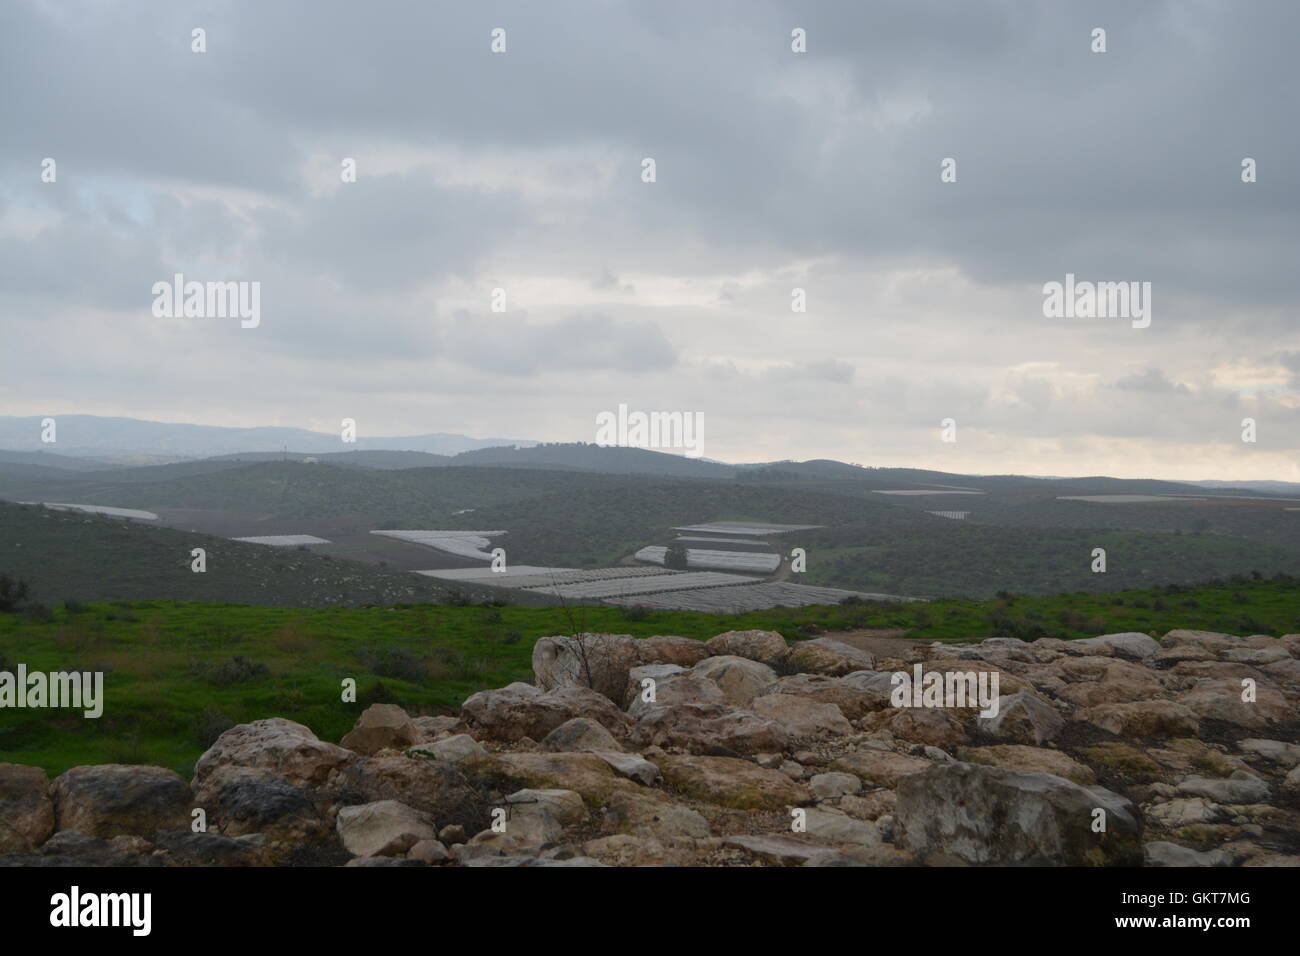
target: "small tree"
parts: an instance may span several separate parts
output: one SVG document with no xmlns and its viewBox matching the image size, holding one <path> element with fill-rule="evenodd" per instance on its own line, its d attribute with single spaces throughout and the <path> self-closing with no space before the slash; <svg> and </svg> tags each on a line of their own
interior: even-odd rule
<svg viewBox="0 0 1300 956">
<path fill-rule="evenodd" d="M 12 612 L 20 609 L 29 596 L 29 589 L 27 583 L 5 574 L 0 574 L 0 612 Z"/>
<path fill-rule="evenodd" d="M 666 568 L 678 570 L 685 570 L 688 566 L 688 552 L 686 547 L 680 542 L 674 542 L 668 546 L 665 553 L 664 564 Z"/>
</svg>

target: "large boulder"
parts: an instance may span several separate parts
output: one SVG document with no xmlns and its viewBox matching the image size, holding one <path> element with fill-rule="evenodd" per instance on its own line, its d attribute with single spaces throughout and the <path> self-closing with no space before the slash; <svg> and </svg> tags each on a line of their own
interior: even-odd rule
<svg viewBox="0 0 1300 956">
<path fill-rule="evenodd" d="M 73 767 L 53 781 L 52 791 L 57 830 L 74 830 L 87 835 L 106 839 L 123 835 L 149 836 L 159 830 L 190 829 L 192 797 L 190 786 L 175 771 L 153 766 L 110 764 Z"/>
<path fill-rule="evenodd" d="M 436 840 L 437 830 L 427 815 L 394 800 L 384 800 L 340 809 L 336 824 L 338 834 L 345 848 L 356 857 L 389 856 L 405 852 L 422 840 Z"/>
<path fill-rule="evenodd" d="M 967 736 L 964 726 L 954 713 L 941 708 L 903 707 L 875 713 L 861 724 L 865 728 L 868 722 L 876 729 L 883 727 L 897 739 L 913 743 L 943 748 L 950 748 L 964 742 Z"/>
<path fill-rule="evenodd" d="M 1199 731 L 1199 720 L 1195 712 L 1179 703 L 1165 700 L 1154 700 L 1099 705 L 1073 714 L 1073 719 L 1089 723 L 1124 738 L 1195 737 Z"/>
<path fill-rule="evenodd" d="M 641 790 L 641 786 L 615 772 L 608 761 L 593 753 L 536 753 L 521 752 L 495 754 L 466 761 L 462 766 L 479 782 L 481 788 L 509 792 L 523 788 L 571 790 L 580 794 L 590 807 L 599 807 L 615 792 Z"/>
<path fill-rule="evenodd" d="M 817 674 L 795 674 L 780 679 L 774 684 L 765 689 L 764 694 L 774 693 L 805 697 L 818 702 L 836 705 L 847 719 L 856 720 L 873 710 L 888 706 L 888 696 L 881 705 L 878 695 L 849 683 L 846 679 Z"/>
<path fill-rule="evenodd" d="M 640 659 L 645 664 L 673 664 L 688 668 L 714 653 L 704 642 L 695 639 L 677 636 L 657 635 L 640 640 Z"/>
<path fill-rule="evenodd" d="M 194 806 L 204 809 L 209 829 L 231 837 L 261 833 L 274 840 L 297 843 L 314 843 L 328 838 L 332 831 L 321 809 L 299 788 L 263 770 L 241 767 L 221 767 L 207 775 L 194 794 Z"/>
<path fill-rule="evenodd" d="M 1255 700 L 1243 700 L 1245 689 L 1240 681 L 1228 680 L 1214 680 L 1204 682 L 1178 696 L 1178 704 L 1184 706 L 1201 718 L 1216 720 L 1247 730 L 1260 730 L 1276 723 L 1287 723 L 1297 720 L 1297 713 L 1281 692 L 1262 685 L 1254 686 Z"/>
<path fill-rule="evenodd" d="M 532 659 L 535 683 L 543 691 L 570 686 L 580 686 L 592 689 L 615 701 L 622 701 L 630 669 L 643 663 L 641 642 L 631 636 L 599 633 L 584 633 L 571 636 L 556 636 L 540 638 L 534 645 Z"/>
<path fill-rule="evenodd" d="M 44 770 L 37 767 L 0 762 L 0 854 L 33 851 L 48 839 L 54 831 L 55 820 L 54 805 L 49 793 L 49 780 Z"/>
<path fill-rule="evenodd" d="M 897 787 L 896 834 L 899 845 L 935 862 L 952 859 L 974 864 L 1085 865 L 1140 865 L 1142 861 L 1141 821 L 1133 805 L 1125 798 L 1099 787 L 1086 787 L 1050 774 L 1008 770 L 959 762 L 937 763 L 924 772 L 903 777 Z M 1094 822 L 1103 819 L 1105 831 L 1096 832 Z"/>
<path fill-rule="evenodd" d="M 634 736 L 638 745 L 680 749 L 695 753 L 705 752 L 720 746 L 736 754 L 777 753 L 787 750 L 790 740 L 789 731 L 775 720 L 750 711 L 719 704 L 700 706 L 689 704 L 655 705 L 642 713 Z"/>
<path fill-rule="evenodd" d="M 593 750 L 618 751 L 622 749 L 619 744 L 604 726 L 597 721 L 584 717 L 575 717 L 563 723 L 542 740 L 541 744 L 544 750 L 563 752 Z"/>
<path fill-rule="evenodd" d="M 773 631 L 747 630 L 745 631 L 729 631 L 715 636 L 706 643 L 711 655 L 740 657 L 774 666 L 783 663 L 790 649 L 782 635 Z"/>
<path fill-rule="evenodd" d="M 660 839 L 687 838 L 693 839 L 708 838 L 712 833 L 707 820 L 698 812 L 680 804 L 674 803 L 667 795 L 657 791 L 644 790 L 639 792 L 617 792 L 611 795 L 603 810 L 604 824 L 618 834 Z"/>
<path fill-rule="evenodd" d="M 679 705 L 704 706 L 725 705 L 728 699 L 717 683 L 705 676 L 678 669 L 674 672 L 656 675 L 650 672 L 658 668 L 674 665 L 653 665 L 632 670 L 633 679 L 629 686 L 629 693 L 633 682 L 636 686 L 636 694 L 629 698 L 628 715 L 639 720 L 657 707 Z M 654 684 L 642 685 L 644 679 L 652 680 Z"/>
<path fill-rule="evenodd" d="M 744 657 L 733 655 L 722 655 L 708 658 L 694 666 L 691 671 L 693 675 L 713 681 L 722 691 L 728 702 L 736 706 L 745 707 L 777 680 L 777 673 L 766 664 Z"/>
<path fill-rule="evenodd" d="M 1166 647 L 1188 645 L 1193 645 L 1201 647 L 1215 654 L 1233 647 L 1243 645 L 1243 639 L 1235 635 L 1207 631 L 1180 629 L 1175 629 L 1166 633 L 1161 640 L 1162 645 Z"/>
<path fill-rule="evenodd" d="M 526 736 L 538 741 L 574 715 L 566 705 L 548 696 L 539 687 L 516 681 L 503 688 L 480 691 L 470 696 L 462 706 L 462 718 L 468 726 L 488 737 L 514 741 Z"/>
<path fill-rule="evenodd" d="M 1136 701 L 1164 696 L 1166 691 L 1158 676 L 1146 667 L 1128 661 L 1091 658 L 1078 658 L 1064 661 L 1060 667 L 1065 676 L 1072 681 L 1057 691 L 1056 696 L 1079 707 L 1089 707 L 1104 704 Z M 1086 675 L 1082 665 L 1097 660 L 1101 664 Z"/>
<path fill-rule="evenodd" d="M 417 756 L 398 755 L 364 758 L 341 771 L 335 781 L 337 787 L 353 802 L 397 801 L 428 815 L 440 828 L 450 825 L 460 825 L 473 832 L 485 825 L 489 812 L 486 800 L 462 769 L 476 758 L 467 758 L 458 762 Z"/>
<path fill-rule="evenodd" d="M 397 705 L 378 703 L 370 706 L 359 717 L 352 731 L 342 738 L 339 745 L 360 754 L 370 755 L 387 748 L 400 749 L 420 741 L 423 735 L 407 713 Z"/>
<path fill-rule="evenodd" d="M 1132 660 L 1144 660 L 1159 652 L 1161 643 L 1146 634 L 1135 632 L 1125 632 L 1105 635 L 1073 641 L 1075 646 L 1091 649 L 1101 646 L 1109 648 L 1114 655 Z"/>
<path fill-rule="evenodd" d="M 1065 726 L 1065 720 L 1053 706 L 1028 693 L 1001 696 L 998 701 L 998 711 L 995 716 L 978 718 L 977 725 L 982 732 L 996 739 L 1011 743 L 1039 746 L 1054 739 Z"/>
<path fill-rule="evenodd" d="M 844 814 L 809 808 L 803 814 L 804 831 L 809 837 L 824 843 L 874 846 L 882 842 L 880 827 L 874 822 L 858 820 Z"/>
<path fill-rule="evenodd" d="M 798 643 L 791 648 L 784 662 L 789 669 L 798 672 L 820 674 L 837 677 L 857 671 L 874 669 L 874 662 L 872 654 L 831 638 L 816 638 Z"/>
<path fill-rule="evenodd" d="M 767 694 L 753 699 L 748 707 L 752 712 L 775 721 L 792 736 L 839 736 L 853 733 L 854 728 L 835 704 L 818 702 L 805 697 L 781 694 Z"/>
<path fill-rule="evenodd" d="M 932 760 L 886 751 L 872 749 L 841 756 L 830 764 L 831 770 L 853 774 L 869 785 L 892 788 L 897 786 L 903 776 L 924 771 L 933 765 Z"/>
<path fill-rule="evenodd" d="M 458 734 L 437 740 L 416 744 L 405 749 L 408 756 L 425 756 L 454 763 L 472 757 L 484 755 L 488 752 L 480 743 L 468 734 Z"/>
<path fill-rule="evenodd" d="M 723 757 L 679 755 L 665 757 L 657 761 L 663 774 L 664 784 L 690 798 L 734 809 L 753 809 L 768 810 L 779 809 L 811 801 L 811 795 L 806 786 L 795 782 L 779 771 L 766 769 L 745 760 Z"/>
<path fill-rule="evenodd" d="M 620 751 L 609 751 L 591 750 L 590 752 L 604 761 L 619 775 L 635 781 L 645 786 L 651 786 L 660 779 L 661 774 L 657 766 L 639 755 Z"/>
<path fill-rule="evenodd" d="M 895 686 L 892 673 L 885 671 L 864 670 L 853 672 L 841 678 L 842 682 L 860 694 L 860 706 L 869 711 L 881 710 L 892 707 L 892 697 Z"/>
<path fill-rule="evenodd" d="M 955 757 L 966 762 L 1001 767 L 1007 769 L 1046 773 L 1061 777 L 1086 786 L 1096 784 L 1096 775 L 1090 767 L 1073 759 L 1059 750 L 1016 744 L 999 744 L 982 747 L 962 747 L 957 749 Z"/>
<path fill-rule="evenodd" d="M 303 725 L 283 718 L 270 718 L 236 726 L 224 732 L 195 764 L 195 786 L 199 787 L 207 776 L 223 766 L 235 766 L 266 771 L 298 787 L 317 787 L 323 784 L 331 772 L 359 758 L 352 751 L 319 740 L 311 730 Z"/>
<path fill-rule="evenodd" d="M 510 741 L 527 737 L 540 741 L 565 722 L 575 717 L 588 717 L 600 723 L 616 737 L 625 736 L 632 722 L 605 694 L 582 686 L 568 685 L 544 692 L 529 684 L 513 683 L 504 688 L 478 692 L 466 700 L 462 708 L 462 717 L 470 728 L 488 737 Z"/>
</svg>

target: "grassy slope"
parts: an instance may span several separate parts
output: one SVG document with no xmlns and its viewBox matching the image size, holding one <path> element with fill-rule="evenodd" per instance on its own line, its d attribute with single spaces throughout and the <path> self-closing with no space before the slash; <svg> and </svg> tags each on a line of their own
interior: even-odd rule
<svg viewBox="0 0 1300 956">
<path fill-rule="evenodd" d="M 50 604 L 72 597 L 82 600 L 147 599 L 162 594 L 173 600 L 249 603 L 284 606 L 387 604 L 402 601 L 447 601 L 455 590 L 481 599 L 501 596 L 503 591 L 464 585 L 451 586 L 403 571 L 389 570 L 290 548 L 276 548 L 91 515 L 0 503 L 0 571 L 28 582 L 33 600 Z M 207 571 L 199 574 L 191 570 L 191 550 L 202 547 L 207 553 Z M 516 594 L 513 603 L 550 604 L 549 600 Z"/>
<path fill-rule="evenodd" d="M 581 630 L 708 637 L 729 629 L 769 628 L 794 639 L 821 631 L 871 627 L 905 627 L 916 637 L 943 640 L 977 639 L 993 634 L 1079 636 L 1118 631 L 1164 632 L 1177 627 L 1278 635 L 1300 631 L 1300 591 L 1295 580 L 1244 580 L 1215 587 L 1140 591 L 1108 596 L 1076 594 L 980 602 L 946 601 L 904 607 L 871 605 L 781 609 L 735 616 L 656 611 L 641 619 L 610 607 L 534 608 L 467 606 L 405 606 L 393 608 L 283 608 L 164 602 L 93 604 L 76 613 L 57 607 L 53 620 L 38 623 L 23 615 L 0 615 L 0 669 L 12 669 L 21 661 L 31 670 L 104 669 L 107 699 L 103 718 L 91 721 L 64 710 L 0 710 L 0 760 L 41 765 L 54 774 L 83 763 L 138 762 L 171 766 L 186 775 L 213 735 L 233 723 L 280 715 L 306 723 L 324 739 L 339 740 L 382 684 L 389 695 L 415 713 L 451 712 L 473 691 L 531 678 L 531 648 L 537 637 Z M 237 654 L 267 668 L 266 675 L 231 681 L 240 671 L 229 663 Z M 352 704 L 341 703 L 341 680 L 356 678 L 362 699 Z"/>
</svg>

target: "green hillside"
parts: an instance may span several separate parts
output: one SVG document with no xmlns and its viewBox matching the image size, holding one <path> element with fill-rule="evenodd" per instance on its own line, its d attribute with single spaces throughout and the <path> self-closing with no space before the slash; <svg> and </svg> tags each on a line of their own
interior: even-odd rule
<svg viewBox="0 0 1300 956">
<path fill-rule="evenodd" d="M 0 753 L 8 761 L 41 765 L 54 774 L 76 764 L 115 762 L 157 763 L 188 775 L 194 761 L 219 732 L 236 723 L 280 715 L 309 725 L 324 739 L 338 741 L 368 703 L 392 700 L 414 713 L 452 712 L 471 692 L 531 678 L 531 649 L 537 637 L 578 631 L 680 635 L 703 639 L 730 629 L 773 628 L 792 640 L 830 631 L 875 627 L 904 628 L 914 637 L 935 640 L 978 640 L 990 635 L 1073 638 L 1125 630 L 1161 634 L 1176 627 L 1277 635 L 1300 632 L 1300 580 L 1256 580 L 1249 577 L 1211 587 L 1152 589 L 1105 596 L 1004 597 L 986 602 L 946 601 L 913 605 L 856 604 L 732 615 L 623 611 L 609 607 L 540 608 L 414 605 L 368 608 L 285 608 L 151 601 L 59 606 L 48 616 L 0 612 L 0 669 L 105 671 L 104 715 L 94 721 L 68 711 L 0 710 Z M 342 679 L 355 678 L 360 694 L 357 703 L 341 703 Z"/>
</svg>

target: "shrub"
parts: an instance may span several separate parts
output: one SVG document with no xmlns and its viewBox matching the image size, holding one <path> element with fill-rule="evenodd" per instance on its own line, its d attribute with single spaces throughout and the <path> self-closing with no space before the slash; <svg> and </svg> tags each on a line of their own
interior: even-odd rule
<svg viewBox="0 0 1300 956">
<path fill-rule="evenodd" d="M 5 574 L 0 574 L 0 612 L 10 613 L 19 610 L 29 597 L 29 587 L 26 582 Z"/>
<path fill-rule="evenodd" d="M 249 682 L 266 677 L 269 673 L 269 668 L 264 664 L 255 662 L 243 655 L 236 655 L 229 660 L 214 667 L 206 668 L 208 681 L 218 687 L 222 687 Z"/>
<path fill-rule="evenodd" d="M 401 705 L 401 699 L 393 691 L 380 681 L 376 682 L 358 695 L 357 705 L 363 710 L 377 703 Z"/>
<path fill-rule="evenodd" d="M 54 620 L 54 615 L 50 608 L 42 604 L 36 603 L 27 607 L 24 612 L 27 619 L 35 623 L 48 623 Z"/>
<path fill-rule="evenodd" d="M 222 733 L 235 726 L 235 722 L 225 714 L 206 708 L 196 722 L 195 735 L 205 750 L 211 747 Z"/>
<path fill-rule="evenodd" d="M 408 650 L 398 647 L 381 647 L 379 648 L 364 648 L 357 651 L 357 658 L 365 669 L 376 676 L 416 683 L 423 683 L 427 677 L 426 669 L 419 659 Z"/>
</svg>

